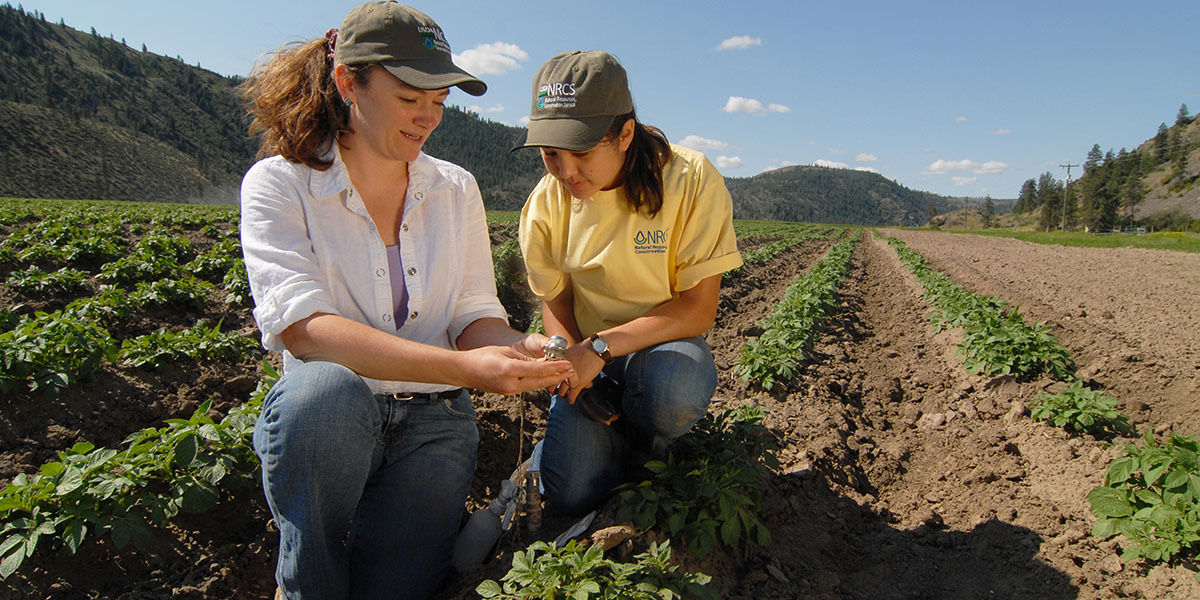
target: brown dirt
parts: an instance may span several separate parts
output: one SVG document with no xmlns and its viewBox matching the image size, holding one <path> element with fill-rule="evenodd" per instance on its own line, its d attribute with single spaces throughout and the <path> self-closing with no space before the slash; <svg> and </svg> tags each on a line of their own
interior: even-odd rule
<svg viewBox="0 0 1200 600">
<path fill-rule="evenodd" d="M 781 468 L 770 476 L 762 516 L 775 542 L 744 557 L 719 551 L 703 561 L 685 559 L 685 569 L 708 572 L 727 599 L 836 598 L 1200 598 L 1194 566 L 1161 566 L 1144 571 L 1120 563 L 1117 543 L 1088 537 L 1093 521 L 1085 497 L 1120 448 L 1088 437 L 1076 438 L 1028 419 L 1024 409 L 1049 380 L 1024 383 L 968 375 L 955 353 L 955 331 L 933 334 L 919 286 L 886 244 L 867 235 L 857 249 L 836 310 L 806 369 L 785 388 L 766 393 L 740 380 L 732 370 L 739 349 L 795 277 L 819 260 L 831 243 L 810 242 L 733 282 L 722 291 L 717 325 L 708 335 L 721 376 L 713 411 L 752 402 L 770 409 L 766 423 L 780 443 Z M 1149 250 L 1075 249 L 956 234 L 892 231 L 964 287 L 1017 304 L 1028 321 L 1046 321 L 1081 366 L 1081 373 L 1123 401 L 1138 427 L 1197 435 L 1200 370 L 1194 297 L 1200 292 L 1200 256 Z M 0 583 L 0 598 L 270 598 L 276 536 L 258 491 L 249 488 L 231 496 L 220 511 L 190 517 L 154 537 L 149 549 L 117 551 L 93 542 L 77 557 L 35 557 L 34 567 Z M 478 398 L 482 444 L 470 505 L 483 504 L 542 434 L 548 398 L 539 392 L 512 399 L 487 394 Z M 535 537 L 555 537 L 569 523 L 548 508 L 540 535 L 521 532 L 503 540 L 501 556 L 449 584 L 439 598 L 472 598 L 477 582 L 505 574 L 510 553 Z M 20 443 L 61 447 L 72 435 L 48 442 L 49 428 L 38 434 L 31 410 Z M 592 528 L 611 526 L 611 502 Z M 616 553 L 647 543 L 641 535 L 617 547 Z"/>
</svg>

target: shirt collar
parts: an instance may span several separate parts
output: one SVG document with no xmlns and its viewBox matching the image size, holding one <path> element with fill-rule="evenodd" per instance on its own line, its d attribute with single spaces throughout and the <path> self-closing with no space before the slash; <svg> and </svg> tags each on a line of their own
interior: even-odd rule
<svg viewBox="0 0 1200 600">
<path fill-rule="evenodd" d="M 325 171 L 314 171 L 308 188 L 314 198 L 341 198 L 343 193 L 354 188 L 342 158 L 340 149 L 335 142 L 322 158 L 333 162 Z M 436 177 L 437 168 L 434 160 L 421 151 L 416 160 L 409 163 L 409 198 L 416 198 L 415 192 L 428 192 L 449 183 L 444 178 Z"/>
</svg>

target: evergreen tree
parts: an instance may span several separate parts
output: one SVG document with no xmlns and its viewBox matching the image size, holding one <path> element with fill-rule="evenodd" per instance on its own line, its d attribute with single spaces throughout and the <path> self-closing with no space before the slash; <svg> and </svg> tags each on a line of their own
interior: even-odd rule
<svg viewBox="0 0 1200 600">
<path fill-rule="evenodd" d="M 995 205 L 992 198 L 989 195 L 985 197 L 985 203 L 983 217 L 984 229 L 990 228 L 993 226 L 995 217 Z"/>
<path fill-rule="evenodd" d="M 1178 126 L 1186 125 L 1190 120 L 1188 113 L 1188 109 L 1186 104 L 1181 104 L 1181 105 L 1177 114 L 1175 125 Z"/>
<path fill-rule="evenodd" d="M 1032 178 L 1025 181 L 1021 188 L 1018 198 L 1013 210 L 1014 213 L 1021 214 L 1031 211 L 1036 208 L 1037 196 L 1037 181 Z"/>
<path fill-rule="evenodd" d="M 1160 164 L 1167 160 L 1168 130 L 1165 123 L 1160 123 L 1157 133 L 1154 140 L 1155 146 L 1155 156 L 1156 164 Z"/>
<path fill-rule="evenodd" d="M 1065 190 L 1063 206 L 1061 213 L 1061 225 L 1064 231 L 1076 228 L 1079 223 L 1078 193 L 1077 190 L 1078 186 L 1067 186 Z"/>
<path fill-rule="evenodd" d="M 1063 194 L 1062 183 L 1055 179 L 1051 173 L 1047 172 L 1040 176 L 1037 185 L 1037 201 L 1041 208 L 1040 227 L 1046 231 L 1051 231 L 1060 225 Z"/>
<path fill-rule="evenodd" d="M 1103 155 L 1100 147 L 1098 144 L 1094 144 L 1091 150 L 1088 152 L 1087 157 L 1083 166 L 1085 174 L 1093 170 L 1103 162 Z"/>
</svg>

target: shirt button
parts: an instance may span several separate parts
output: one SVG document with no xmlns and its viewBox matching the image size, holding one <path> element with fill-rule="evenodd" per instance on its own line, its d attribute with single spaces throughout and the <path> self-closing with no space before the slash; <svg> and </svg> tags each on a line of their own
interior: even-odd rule
<svg viewBox="0 0 1200 600">
<path fill-rule="evenodd" d="M 410 275 L 415 275 L 416 271 L 415 267 L 409 267 L 406 272 Z"/>
<path fill-rule="evenodd" d="M 409 231 L 409 227 L 407 223 L 405 223 L 401 225 L 401 230 L 405 232 Z"/>
<path fill-rule="evenodd" d="M 376 273 L 377 277 L 383 277 L 385 274 L 385 270 L 381 268 L 377 269 Z"/>
<path fill-rule="evenodd" d="M 392 320 L 392 316 L 389 314 L 383 314 L 381 319 L 385 322 L 389 322 Z"/>
<path fill-rule="evenodd" d="M 409 318 L 412 319 L 416 319 L 418 316 L 418 312 L 416 311 L 414 311 L 410 313 Z"/>
<path fill-rule="evenodd" d="M 418 192 L 414 194 L 414 197 L 419 200 L 423 198 L 423 196 L 422 192 Z"/>
</svg>

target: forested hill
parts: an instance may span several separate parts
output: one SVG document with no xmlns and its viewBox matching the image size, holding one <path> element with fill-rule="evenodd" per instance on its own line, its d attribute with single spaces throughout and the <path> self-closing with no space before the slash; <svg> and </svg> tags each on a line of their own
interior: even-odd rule
<svg viewBox="0 0 1200 600">
<path fill-rule="evenodd" d="M 14 8 L 0 4 L 0 140 L 0 196 L 234 202 L 241 177 L 253 161 L 258 144 L 247 136 L 248 119 L 237 87 L 243 79 L 223 76 L 173 58 L 131 48 L 121 41 L 46 21 L 43 15 Z M 441 127 L 425 149 L 432 155 L 460 164 L 475 174 L 489 208 L 518 208 L 542 172 L 537 153 L 509 153 L 518 130 L 448 108 Z"/>
<path fill-rule="evenodd" d="M 910 190 L 878 174 L 862 171 L 811 166 L 791 166 L 765 172 L 748 178 L 727 178 L 727 184 L 734 199 L 734 217 L 740 219 L 780 220 L 865 225 L 919 225 L 927 220 L 932 208 L 948 206 L 950 199 L 930 193 Z"/>
<path fill-rule="evenodd" d="M 128 48 L 124 43 L 44 21 L 45 17 L 0 5 L 0 139 L 0 194 L 12 196 L 173 200 L 235 185 L 252 152 L 235 87 L 239 82 L 170 58 Z"/>
<path fill-rule="evenodd" d="M 242 77 L 224 76 L 147 50 L 131 48 L 123 41 L 45 21 L 44 15 L 3 4 L 0 8 L 0 178 L 0 196 L 142 200 L 235 202 L 241 177 L 253 161 L 258 144 L 247 136 L 248 119 L 238 89 Z M 952 200 L 924 192 L 915 192 L 873 173 L 815 167 L 789 167 L 746 178 L 728 178 L 737 218 L 860 224 L 922 224 L 935 207 L 946 207 Z M 475 174 L 488 209 L 518 209 L 544 170 L 536 151 L 509 152 L 520 130 L 450 107 L 425 149 L 429 154 L 461 165 Z"/>
</svg>

